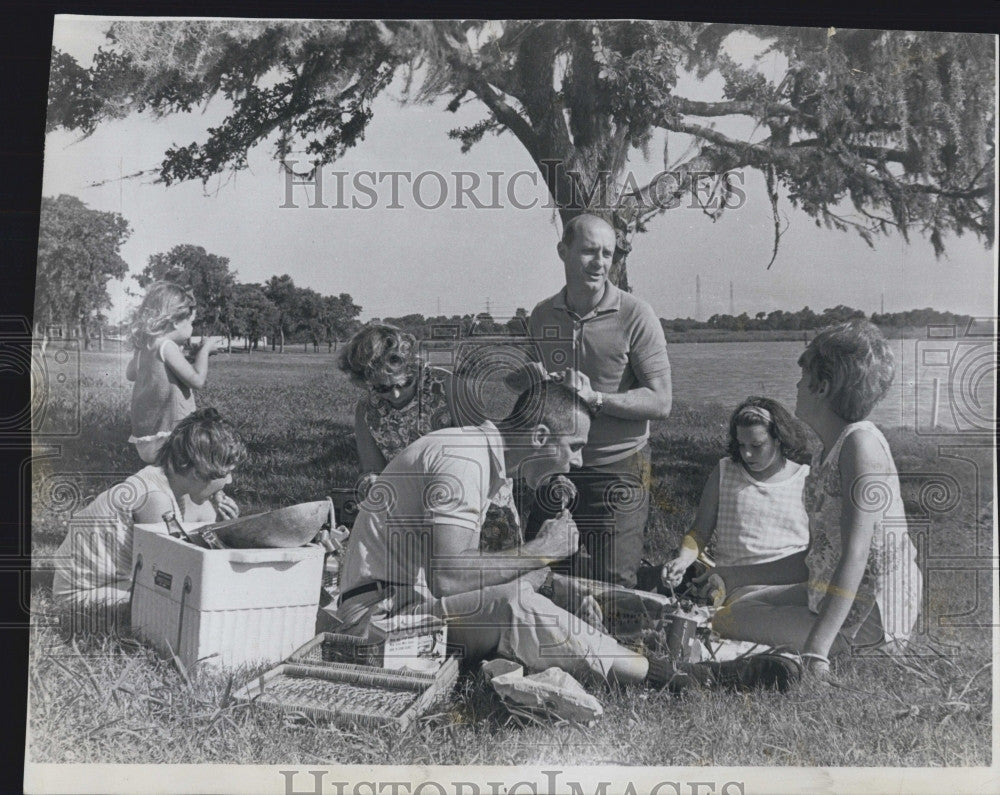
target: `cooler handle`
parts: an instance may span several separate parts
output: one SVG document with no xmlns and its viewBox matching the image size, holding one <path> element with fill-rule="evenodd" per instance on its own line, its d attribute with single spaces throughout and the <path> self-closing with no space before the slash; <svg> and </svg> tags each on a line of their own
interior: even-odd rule
<svg viewBox="0 0 1000 795">
<path fill-rule="evenodd" d="M 180 602 L 178 626 L 177 641 L 175 648 L 178 656 L 180 655 L 183 625 L 184 611 L 186 596 L 192 589 L 192 582 L 189 576 L 185 576 Z"/>
<path fill-rule="evenodd" d="M 229 562 L 234 563 L 266 564 L 276 562 L 297 562 L 305 558 L 304 551 L 310 547 L 293 547 L 291 548 L 258 548 L 251 550 L 236 550 L 230 549 L 226 550 L 226 556 Z M 262 552 L 270 553 L 266 557 L 262 556 Z"/>
<path fill-rule="evenodd" d="M 138 573 L 142 568 L 142 556 L 140 554 L 136 556 L 136 561 L 133 572 L 129 593 L 129 620 L 131 623 L 134 595 Z"/>
</svg>

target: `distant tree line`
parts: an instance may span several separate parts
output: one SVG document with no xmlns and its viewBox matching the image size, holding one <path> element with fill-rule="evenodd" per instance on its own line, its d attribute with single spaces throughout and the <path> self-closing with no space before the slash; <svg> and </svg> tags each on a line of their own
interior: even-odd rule
<svg viewBox="0 0 1000 795">
<path fill-rule="evenodd" d="M 238 282 L 227 258 L 208 253 L 203 247 L 183 243 L 164 253 L 153 254 L 137 280 L 142 288 L 155 281 L 171 281 L 190 288 L 197 302 L 198 309 L 194 326 L 196 335 L 223 336 L 230 340 L 234 337 L 244 338 L 247 349 L 257 350 L 262 339 L 270 338 L 272 350 L 284 350 L 285 343 L 302 343 L 306 349 L 324 344 L 330 349 L 338 342 L 347 338 L 361 325 L 357 318 L 362 308 L 346 293 L 326 296 L 310 288 L 297 286 L 288 274 L 272 276 L 263 284 Z"/>
<path fill-rule="evenodd" d="M 198 304 L 194 334 L 244 338 L 249 349 L 258 349 L 260 341 L 269 337 L 273 348 L 284 348 L 285 342 L 333 346 L 353 333 L 361 325 L 358 316 L 362 309 L 349 294 L 327 295 L 296 285 L 290 275 L 275 275 L 262 284 L 238 282 L 228 258 L 212 254 L 199 245 L 180 244 L 165 252 L 153 254 L 136 280 L 143 289 L 156 280 L 172 281 L 190 288 Z M 36 284 L 35 331 L 45 343 L 50 328 L 62 327 L 89 347 L 95 330 L 101 340 L 109 329 L 106 311 L 111 305 L 107 286 L 112 278 L 122 280 L 129 270 L 119 251 L 132 233 L 127 221 L 120 214 L 93 210 L 73 195 L 42 198 Z"/>
<path fill-rule="evenodd" d="M 971 316 L 925 308 L 893 313 L 873 313 L 869 316 L 863 311 L 841 304 L 816 313 L 807 306 L 796 312 L 777 310 L 768 313 L 761 311 L 752 316 L 745 312 L 737 316 L 726 314 L 714 314 L 706 322 L 687 318 L 660 319 L 665 331 L 682 332 L 701 329 L 708 329 L 729 331 L 806 330 L 816 329 L 855 318 L 867 318 L 879 326 L 895 328 L 934 325 L 966 325 L 973 320 Z"/>
<path fill-rule="evenodd" d="M 136 280 L 142 288 L 157 280 L 173 281 L 191 288 L 198 304 L 195 334 L 243 338 L 248 349 L 258 349 L 260 341 L 270 337 L 272 349 L 284 349 L 285 342 L 332 348 L 359 329 L 361 308 L 349 294 L 323 295 L 310 288 L 297 286 L 290 275 L 274 275 L 263 283 L 239 283 L 228 258 L 212 254 L 199 245 L 180 244 L 165 252 L 153 254 Z M 118 213 L 94 211 L 73 195 L 42 198 L 36 289 L 36 331 L 44 341 L 51 326 L 72 328 L 88 348 L 95 329 L 101 340 L 108 328 L 106 311 L 111 305 L 107 287 L 111 278 L 122 280 L 129 270 L 119 251 L 132 233 L 127 221 Z M 816 313 L 807 306 L 796 312 L 780 310 L 737 315 L 717 314 L 702 322 L 689 318 L 660 319 L 665 331 L 680 332 L 703 329 L 727 331 L 810 330 L 866 315 L 863 311 L 841 304 Z M 519 307 L 512 318 L 498 321 L 489 313 L 426 317 L 418 313 L 381 318 L 421 339 L 455 336 L 526 336 L 528 311 Z M 926 308 L 894 313 L 873 313 L 869 318 L 881 327 L 922 327 L 930 325 L 968 325 L 972 317 Z"/>
</svg>

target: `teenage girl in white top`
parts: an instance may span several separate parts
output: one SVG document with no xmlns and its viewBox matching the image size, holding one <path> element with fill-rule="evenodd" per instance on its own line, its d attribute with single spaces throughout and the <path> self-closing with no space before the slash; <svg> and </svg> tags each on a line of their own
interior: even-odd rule
<svg viewBox="0 0 1000 795">
<path fill-rule="evenodd" d="M 784 584 L 806 581 L 805 552 L 809 542 L 808 519 L 803 502 L 803 486 L 810 467 L 792 459 L 805 457 L 805 436 L 799 423 L 776 401 L 760 397 L 751 397 L 738 406 L 731 416 L 729 431 L 729 457 L 721 459 L 706 483 L 691 531 L 684 537 L 679 555 L 664 566 L 661 575 L 664 586 L 677 587 L 687 569 L 711 541 L 717 566 L 711 579 L 716 601 L 730 601 L 749 592 L 749 586 Z"/>
</svg>

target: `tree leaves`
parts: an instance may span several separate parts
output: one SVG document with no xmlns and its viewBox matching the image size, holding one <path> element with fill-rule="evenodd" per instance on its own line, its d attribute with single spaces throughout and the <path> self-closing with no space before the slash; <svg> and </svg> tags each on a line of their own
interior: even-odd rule
<svg viewBox="0 0 1000 795">
<path fill-rule="evenodd" d="M 120 214 L 93 210 L 75 196 L 42 197 L 36 280 L 36 314 L 39 320 L 49 323 L 86 323 L 101 316 L 101 310 L 111 306 L 107 288 L 109 278 L 122 279 L 128 271 L 128 266 L 118 253 L 132 232 L 127 222 Z"/>
<path fill-rule="evenodd" d="M 159 181 L 206 180 L 224 170 L 245 168 L 250 148 L 272 139 L 278 160 L 304 150 L 317 167 L 334 161 L 363 139 L 375 100 L 398 73 L 406 79 L 404 97 L 418 102 L 449 98 L 448 111 L 477 98 L 489 114 L 478 123 L 450 131 L 465 153 L 488 132 L 510 132 L 523 144 L 542 172 L 545 160 L 558 160 L 591 185 L 603 170 L 620 188 L 631 148 L 647 152 L 655 130 L 691 135 L 699 145 L 687 164 L 720 172 L 744 166 L 772 175 L 796 207 L 834 228 L 854 229 L 870 244 L 874 235 L 917 228 L 942 252 L 948 233 L 973 232 L 991 245 L 993 237 L 995 162 L 994 49 L 989 36 L 932 32 L 828 30 L 651 21 L 296 21 L 130 20 L 115 23 L 93 66 L 86 70 L 64 53 L 53 53 L 49 125 L 91 133 L 99 122 L 135 112 L 187 113 L 217 96 L 231 103 L 232 111 L 204 140 L 170 148 L 159 169 Z M 682 74 L 704 80 L 715 72 L 723 79 L 722 97 L 713 103 L 677 94 Z M 727 116 L 749 120 L 754 133 L 742 138 L 704 120 Z M 760 42 L 759 57 L 736 60 L 729 50 L 732 42 Z M 574 197 L 568 176 L 555 174 L 548 189 L 562 198 Z M 843 214 L 849 200 L 857 214 Z"/>
<path fill-rule="evenodd" d="M 181 244 L 175 246 L 165 253 L 155 253 L 149 257 L 149 262 L 137 279 L 140 287 L 146 287 L 153 281 L 170 281 L 188 288 L 192 291 L 197 303 L 196 327 L 203 333 L 218 331 L 222 317 L 232 298 L 235 286 L 235 274 L 230 270 L 228 258 L 209 253 L 203 247 L 190 244 Z"/>
</svg>

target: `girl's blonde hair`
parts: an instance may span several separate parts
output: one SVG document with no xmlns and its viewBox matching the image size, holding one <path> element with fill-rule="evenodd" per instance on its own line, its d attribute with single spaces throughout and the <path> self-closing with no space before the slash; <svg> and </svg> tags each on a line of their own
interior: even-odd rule
<svg viewBox="0 0 1000 795">
<path fill-rule="evenodd" d="M 150 285 L 142 302 L 136 311 L 130 328 L 132 344 L 138 349 L 146 348 L 157 338 L 169 332 L 179 323 L 191 317 L 196 308 L 196 302 L 190 290 L 171 282 L 159 281 Z"/>
<path fill-rule="evenodd" d="M 879 328 L 867 320 L 856 319 L 844 323 L 824 328 L 819 331 L 799 358 L 798 363 L 810 376 L 810 389 L 815 390 L 824 379 L 830 386 L 829 404 L 836 415 L 849 423 L 863 420 L 884 396 L 891 385 L 895 375 L 895 356 Z"/>
</svg>

